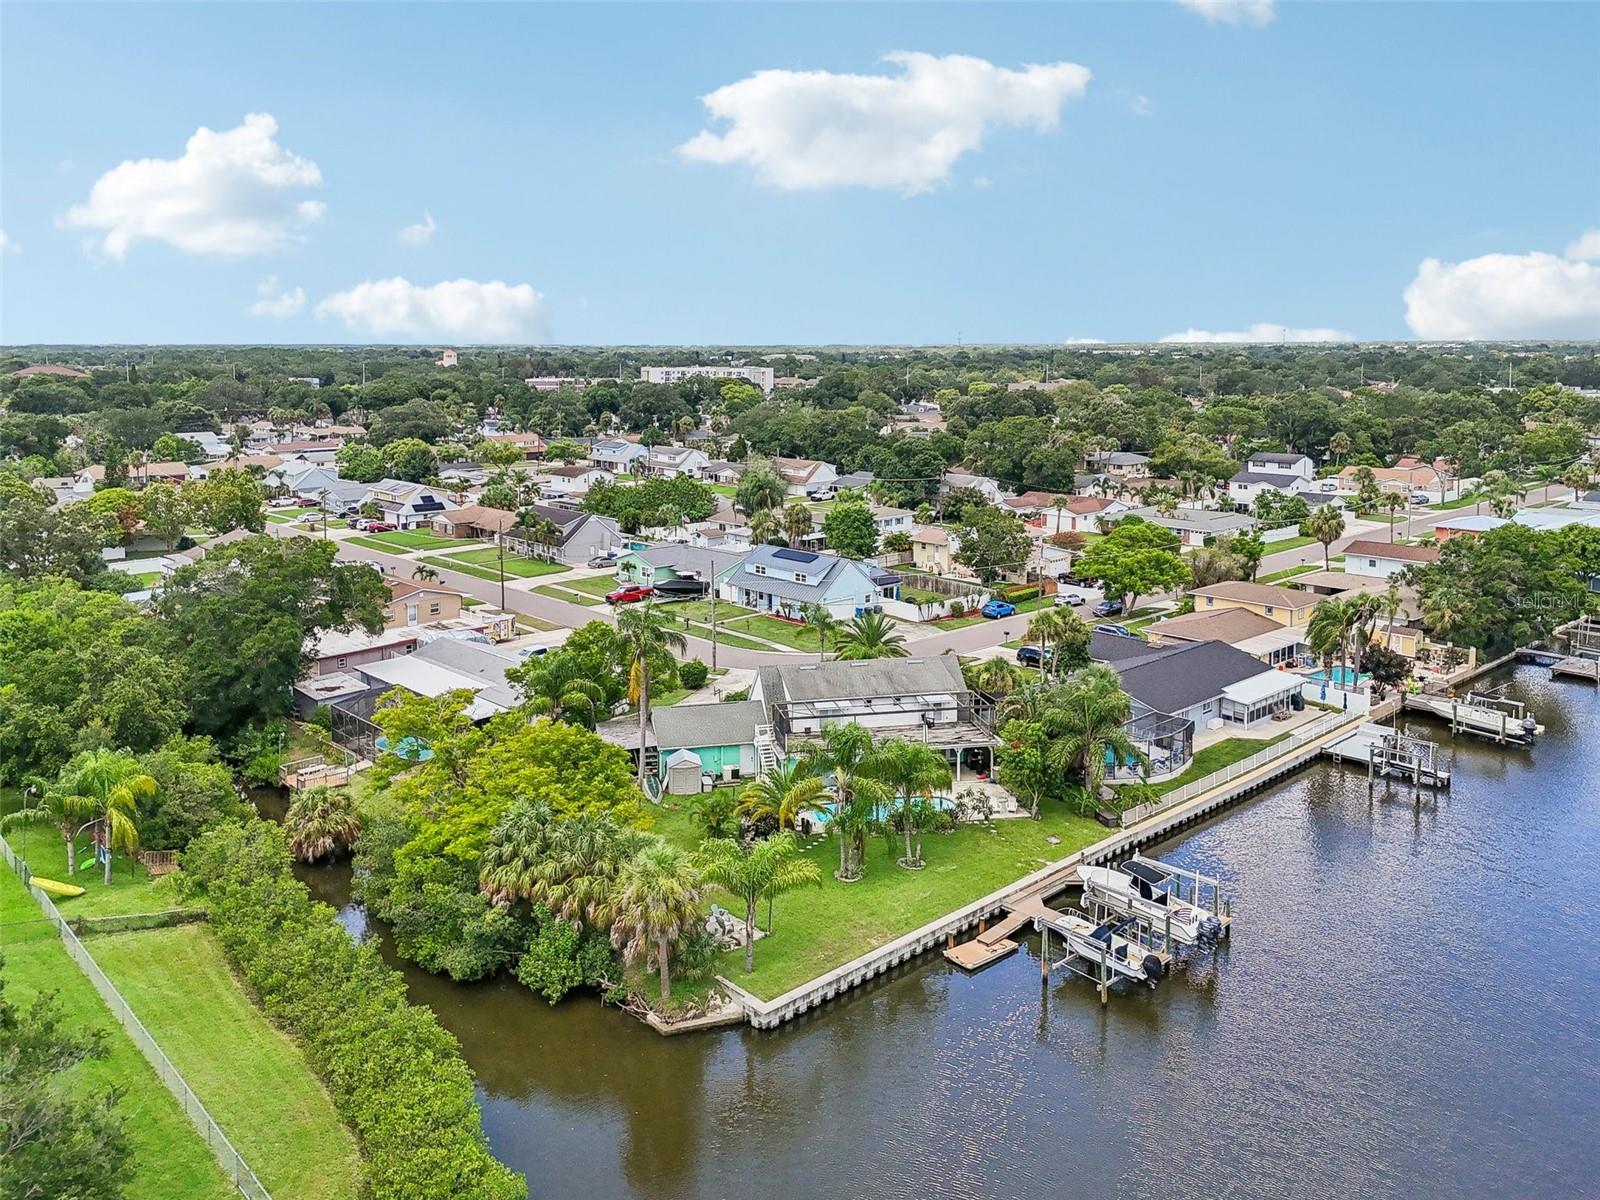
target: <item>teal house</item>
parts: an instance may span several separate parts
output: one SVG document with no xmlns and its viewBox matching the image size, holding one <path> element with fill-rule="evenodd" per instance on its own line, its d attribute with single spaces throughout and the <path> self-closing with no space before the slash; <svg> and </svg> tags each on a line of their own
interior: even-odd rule
<svg viewBox="0 0 1600 1200">
<path fill-rule="evenodd" d="M 714 578 L 726 574 L 743 561 L 745 554 L 724 551 L 714 552 L 701 547 L 674 543 L 651 546 L 628 551 L 618 558 L 616 568 L 617 579 L 624 583 L 654 586 L 676 579 L 693 579 L 705 582 L 709 588 Z"/>
<path fill-rule="evenodd" d="M 646 773 L 662 781 L 664 789 L 677 793 L 701 791 L 703 780 L 682 769 L 685 753 L 699 760 L 701 775 L 709 775 L 716 785 L 755 777 L 760 772 L 756 744 L 756 728 L 763 719 L 763 704 L 757 700 L 727 703 L 687 704 L 652 708 L 644 748 Z M 637 755 L 640 751 L 638 717 L 629 716 L 602 723 L 595 731 L 605 740 Z M 692 777 L 694 786 L 687 786 Z"/>
</svg>

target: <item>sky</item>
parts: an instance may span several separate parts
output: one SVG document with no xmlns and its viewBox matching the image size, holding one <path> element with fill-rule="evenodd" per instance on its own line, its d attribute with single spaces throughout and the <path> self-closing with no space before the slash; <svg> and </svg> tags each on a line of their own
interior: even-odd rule
<svg viewBox="0 0 1600 1200">
<path fill-rule="evenodd" d="M 1600 337 L 1600 5 L 1199 0 L 1004 4 L 27 4 L 0 5 L 0 342 L 807 344 Z"/>
</svg>

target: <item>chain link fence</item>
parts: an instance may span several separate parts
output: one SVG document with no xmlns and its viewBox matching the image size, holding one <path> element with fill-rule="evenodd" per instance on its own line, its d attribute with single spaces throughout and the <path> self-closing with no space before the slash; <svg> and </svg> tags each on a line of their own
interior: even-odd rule
<svg viewBox="0 0 1600 1200">
<path fill-rule="evenodd" d="M 237 1151 L 168 1057 L 95 961 L 45 892 L 32 885 L 30 869 L 4 838 L 0 836 L 0 850 L 8 866 L 16 873 L 46 918 L 53 925 L 67 951 L 94 986 L 112 1012 L 206 1142 L 222 1168 L 242 1195 L 252 1200 L 271 1200 L 270 1194 Z"/>
</svg>

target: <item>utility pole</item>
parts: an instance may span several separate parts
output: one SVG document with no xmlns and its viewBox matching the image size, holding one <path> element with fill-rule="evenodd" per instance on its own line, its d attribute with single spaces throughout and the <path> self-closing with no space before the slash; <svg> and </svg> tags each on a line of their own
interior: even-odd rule
<svg viewBox="0 0 1600 1200">
<path fill-rule="evenodd" d="M 717 576 L 715 557 L 714 553 L 708 549 L 708 554 L 711 564 L 710 594 L 711 644 L 711 670 L 714 674 L 717 669 L 718 637 L 717 612 L 716 608 Z"/>
<path fill-rule="evenodd" d="M 505 530 L 496 537 L 499 550 L 499 582 L 500 608 L 503 613 L 507 611 L 505 597 Z"/>
</svg>

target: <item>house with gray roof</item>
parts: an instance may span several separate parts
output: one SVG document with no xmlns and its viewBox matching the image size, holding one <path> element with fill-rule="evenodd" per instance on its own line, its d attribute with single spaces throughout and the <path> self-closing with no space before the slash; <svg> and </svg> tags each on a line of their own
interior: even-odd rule
<svg viewBox="0 0 1600 1200">
<path fill-rule="evenodd" d="M 743 553 L 720 552 L 706 547 L 682 543 L 668 543 L 627 551 L 617 560 L 616 573 L 619 582 L 655 586 L 671 580 L 694 579 L 709 584 L 720 575 L 724 575 L 736 568 L 745 557 Z"/>
<path fill-rule="evenodd" d="M 1214 536 L 1248 532 L 1259 524 L 1254 517 L 1242 513 L 1180 507 L 1167 514 L 1154 507 L 1142 507 L 1128 511 L 1122 518 L 1138 517 L 1145 521 L 1173 531 L 1184 547 L 1203 546 Z"/>
<path fill-rule="evenodd" d="M 686 751 L 698 760 L 701 772 L 719 784 L 757 776 L 760 768 L 756 747 L 756 730 L 763 722 L 763 706 L 756 700 L 738 702 L 683 704 L 653 707 L 645 733 L 645 758 L 647 775 L 666 778 L 668 761 Z M 601 738 L 637 756 L 640 748 L 639 724 L 636 716 L 626 716 L 598 724 L 596 731 Z M 682 786 L 670 786 L 668 790 L 682 792 Z"/>
<path fill-rule="evenodd" d="M 901 577 L 876 565 L 816 551 L 764 545 L 754 547 L 737 565 L 720 577 L 719 597 L 755 610 L 801 619 L 808 604 L 820 604 L 836 617 L 847 618 L 897 595 Z"/>
</svg>

